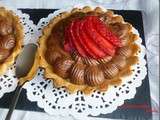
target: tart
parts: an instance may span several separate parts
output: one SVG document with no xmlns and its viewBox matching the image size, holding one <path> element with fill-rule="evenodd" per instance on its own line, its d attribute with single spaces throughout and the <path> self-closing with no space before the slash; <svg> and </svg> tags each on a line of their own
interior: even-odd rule
<svg viewBox="0 0 160 120">
<path fill-rule="evenodd" d="M 45 68 L 45 77 L 53 80 L 56 87 L 64 87 L 71 93 L 75 92 L 79 90 L 85 92 L 83 93 L 88 94 L 95 90 L 106 91 L 110 85 L 119 85 L 122 81 L 125 76 L 132 75 L 131 66 L 138 62 L 138 58 L 136 54 L 139 48 L 135 41 L 138 39 L 138 36 L 132 32 L 132 25 L 124 21 L 123 17 L 119 15 L 114 14 L 113 11 L 108 10 L 104 11 L 99 7 L 93 9 L 87 6 L 81 9 L 75 8 L 69 12 L 64 12 L 60 14 L 53 18 L 50 22 L 43 30 L 42 35 L 39 40 L 39 60 L 40 67 Z"/>
<path fill-rule="evenodd" d="M 9 66 L 13 65 L 14 62 L 16 57 L 20 52 L 21 51 L 21 47 L 23 39 L 23 28 L 18 17 L 11 11 L 4 9 L 6 8 L 0 7 L 0 75 L 3 75 L 5 73 Z"/>
</svg>

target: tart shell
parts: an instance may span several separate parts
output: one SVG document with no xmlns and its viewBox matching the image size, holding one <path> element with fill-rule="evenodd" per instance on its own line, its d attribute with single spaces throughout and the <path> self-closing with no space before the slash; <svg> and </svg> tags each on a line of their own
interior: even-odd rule
<svg viewBox="0 0 160 120">
<path fill-rule="evenodd" d="M 2 63 L 0 63 L 0 75 L 3 75 L 6 71 L 8 68 L 9 67 L 15 62 L 15 59 L 20 52 L 22 48 L 23 39 L 24 37 L 23 26 L 21 25 L 19 17 L 15 15 L 12 11 L 7 10 L 3 7 L 0 7 L 0 13 L 2 16 L 6 16 L 6 17 L 8 16 L 12 18 L 13 19 L 13 23 L 16 34 L 15 35 L 16 44 L 12 52 L 6 60 Z"/>
<path fill-rule="evenodd" d="M 101 85 L 94 87 L 86 85 L 80 85 L 72 84 L 69 79 L 65 79 L 54 73 L 53 70 L 54 68 L 46 61 L 45 57 L 45 53 L 47 49 L 46 41 L 51 34 L 52 29 L 60 20 L 64 19 L 72 14 L 76 12 L 81 12 L 85 13 L 93 11 L 103 13 L 105 12 L 99 7 L 95 8 L 94 10 L 92 9 L 88 6 L 86 6 L 81 9 L 77 8 L 72 9 L 71 12 L 64 12 L 58 15 L 52 19 L 46 27 L 45 26 L 42 32 L 42 36 L 39 39 L 38 43 L 39 43 L 38 53 L 39 55 L 37 56 L 39 60 L 39 67 L 41 67 L 45 69 L 44 75 L 45 77 L 50 79 L 53 80 L 54 86 L 57 87 L 64 87 L 71 93 L 73 93 L 80 90 L 86 94 L 90 94 L 92 91 L 97 90 L 102 91 L 106 91 L 110 85 L 117 85 L 121 84 L 122 80 L 121 77 L 127 76 L 131 74 L 132 72 L 130 68 L 132 67 L 130 66 L 138 62 L 138 57 L 134 55 L 139 49 L 138 44 L 137 46 L 134 42 L 134 46 L 132 43 L 131 45 L 134 49 L 134 53 L 129 57 L 127 61 L 127 65 L 125 68 L 125 69 L 118 73 L 118 75 L 114 78 L 105 80 Z M 130 38 L 132 42 L 139 38 L 138 37 L 137 35 L 132 35 L 135 36 Z M 124 22 L 123 20 L 122 22 Z M 128 22 L 127 24 L 129 24 Z"/>
</svg>

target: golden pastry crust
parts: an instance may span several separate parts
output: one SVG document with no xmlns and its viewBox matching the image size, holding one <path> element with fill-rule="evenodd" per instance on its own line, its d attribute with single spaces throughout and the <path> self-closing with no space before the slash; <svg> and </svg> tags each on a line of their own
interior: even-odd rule
<svg viewBox="0 0 160 120">
<path fill-rule="evenodd" d="M 13 50 L 7 59 L 4 59 L 6 60 L 2 63 L 0 63 L 0 75 L 3 75 L 6 71 L 8 68 L 9 67 L 14 64 L 15 59 L 19 53 L 20 53 L 23 40 L 24 36 L 23 32 L 23 28 L 20 22 L 19 17 L 15 15 L 12 11 L 7 10 L 3 7 L 0 7 L 0 15 L 4 17 L 7 17 L 13 20 L 13 23 L 15 39 L 16 43 L 13 49 Z"/>
<path fill-rule="evenodd" d="M 111 79 L 108 79 L 106 80 L 101 84 L 97 86 L 91 87 L 93 86 L 84 85 L 80 85 L 72 84 L 69 79 L 65 79 L 54 73 L 54 69 L 51 64 L 49 64 L 45 58 L 45 54 L 47 49 L 47 41 L 51 34 L 52 30 L 52 29 L 59 21 L 68 17 L 74 13 L 78 12 L 89 13 L 87 12 L 92 12 L 108 14 L 113 17 L 114 22 L 124 23 L 124 21 L 122 17 L 120 16 L 119 15 L 114 17 L 114 15 L 112 11 L 108 11 L 104 12 L 100 7 L 95 8 L 94 10 L 87 6 L 81 9 L 75 8 L 70 12 L 64 12 L 58 15 L 51 20 L 49 24 L 45 27 L 44 28 L 42 32 L 42 36 L 39 39 L 39 50 L 38 48 L 39 55 L 37 59 L 39 59 L 39 63 L 40 67 L 44 68 L 45 70 L 44 76 L 47 78 L 51 78 L 53 81 L 55 86 L 58 87 L 66 87 L 67 90 L 71 93 L 73 93 L 79 90 L 83 91 L 85 94 L 89 94 L 93 91 L 96 90 L 105 91 L 108 89 L 109 85 L 118 85 L 120 84 L 122 80 L 121 79 L 122 76 L 130 75 L 131 73 L 130 66 L 136 63 L 137 63 L 138 59 L 135 55 L 139 48 L 136 44 L 134 44 L 134 48 L 138 48 L 133 50 L 131 57 L 127 58 L 127 64 L 124 69 L 120 72 L 119 72 L 117 76 Z M 130 27 L 131 27 L 128 31 L 130 32 L 129 37 L 127 36 L 129 40 L 130 41 L 124 44 L 126 44 L 132 48 L 133 48 L 133 43 L 138 37 L 138 36 L 132 33 L 131 30 L 132 26 L 128 23 L 125 23 Z M 129 58 L 133 57 L 136 59 L 131 59 Z M 120 52 L 122 54 L 123 52 L 124 51 Z"/>
</svg>

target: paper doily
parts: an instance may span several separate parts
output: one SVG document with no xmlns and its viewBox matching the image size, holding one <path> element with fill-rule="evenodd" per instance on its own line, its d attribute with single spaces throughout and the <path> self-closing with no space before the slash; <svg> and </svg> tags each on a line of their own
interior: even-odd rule
<svg viewBox="0 0 160 120">
<path fill-rule="evenodd" d="M 23 13 L 19 10 L 12 10 L 16 15 L 20 17 L 20 21 L 23 25 L 24 31 L 24 45 L 25 45 L 29 43 L 36 43 L 37 37 L 34 35 L 33 34 L 35 33 L 36 27 L 30 19 L 29 21 L 29 15 Z M 15 62 L 14 65 L 9 68 L 6 72 L 5 74 L 0 76 L 0 98 L 6 93 L 8 93 L 15 90 L 15 89 L 17 85 L 17 81 L 18 81 L 15 75 Z"/>
<path fill-rule="evenodd" d="M 140 47 L 141 49 L 142 50 L 137 53 L 137 56 L 139 56 L 139 62 L 135 65 L 132 67 L 133 73 L 132 75 L 124 78 L 122 84 L 119 86 L 112 86 L 105 92 L 94 91 L 91 95 L 86 96 L 81 92 L 80 91 L 74 94 L 70 94 L 64 89 L 66 88 L 55 88 L 53 85 L 52 81 L 49 79 L 45 79 L 43 75 L 44 70 L 43 69 L 39 69 L 35 77 L 32 81 L 26 83 L 24 87 L 26 89 L 27 93 L 27 97 L 30 101 L 37 102 L 37 103 L 39 107 L 44 109 L 44 111 L 52 115 L 63 115 L 61 116 L 71 115 L 76 116 L 74 117 L 79 118 L 90 115 L 96 116 L 102 113 L 103 114 L 110 113 L 117 109 L 116 108 L 124 103 L 124 100 L 134 98 L 134 97 L 136 93 L 136 88 L 140 86 L 147 73 L 146 66 L 146 60 L 144 59 L 145 53 L 145 48 L 142 44 L 142 41 L 140 37 L 138 41 L 137 39 L 137 43 Z M 50 14 L 47 18 L 42 18 L 38 24 L 37 27 L 39 36 L 40 34 L 41 36 L 41 29 L 48 24 L 49 21 L 55 16 L 64 11 L 67 11 L 71 9 L 69 8 L 70 9 L 59 10 L 55 12 Z M 135 34 L 139 35 L 137 30 L 133 29 L 135 33 Z"/>
</svg>

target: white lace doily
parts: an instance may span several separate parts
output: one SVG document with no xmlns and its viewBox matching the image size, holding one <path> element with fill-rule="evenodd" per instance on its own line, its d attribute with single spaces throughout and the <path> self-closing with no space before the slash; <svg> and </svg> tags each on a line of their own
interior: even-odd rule
<svg viewBox="0 0 160 120">
<path fill-rule="evenodd" d="M 35 33 L 36 27 L 30 19 L 29 21 L 29 17 L 28 15 L 23 13 L 19 10 L 13 10 L 14 13 L 20 17 L 20 21 L 23 25 L 24 31 L 24 45 L 28 44 L 29 43 L 35 43 L 37 39 L 38 38 L 34 35 L 33 34 Z M 17 79 L 15 75 L 15 64 L 12 66 L 11 66 L 5 74 L 0 76 L 0 98 L 6 93 L 10 92 L 14 90 L 15 90 L 15 89 L 17 85 Z"/>
<path fill-rule="evenodd" d="M 76 116 L 74 117 L 79 118 L 90 115 L 96 116 L 100 114 L 100 113 L 104 114 L 113 112 L 116 108 L 124 103 L 124 100 L 134 98 L 134 97 L 136 93 L 136 88 L 140 86 L 147 73 L 146 66 L 146 62 L 144 58 L 145 54 L 145 48 L 142 44 L 142 40 L 141 39 L 137 40 L 137 44 L 141 47 L 141 51 L 137 52 L 137 56 L 139 56 L 139 62 L 135 65 L 132 68 L 134 73 L 130 76 L 123 78 L 123 83 L 119 86 L 112 86 L 105 92 L 94 91 L 91 95 L 86 96 L 81 92 L 80 91 L 74 94 L 70 94 L 64 89 L 66 88 L 55 88 L 53 85 L 52 81 L 49 79 L 45 79 L 43 75 L 44 74 L 44 70 L 43 69 L 39 69 L 36 76 L 35 77 L 32 81 L 26 83 L 24 87 L 26 89 L 27 93 L 27 97 L 30 101 L 37 102 L 37 103 L 39 107 L 44 109 L 44 111 L 52 115 L 63 115 L 61 116 L 71 115 Z M 59 10 L 55 12 L 50 14 L 47 18 L 42 18 L 38 24 L 37 26 L 38 32 L 37 34 L 41 35 L 41 29 L 48 24 L 48 23 L 53 17 L 62 12 L 67 10 L 69 9 L 65 9 L 63 10 Z M 137 30 L 133 29 L 134 30 L 135 34 L 139 34 Z"/>
</svg>

